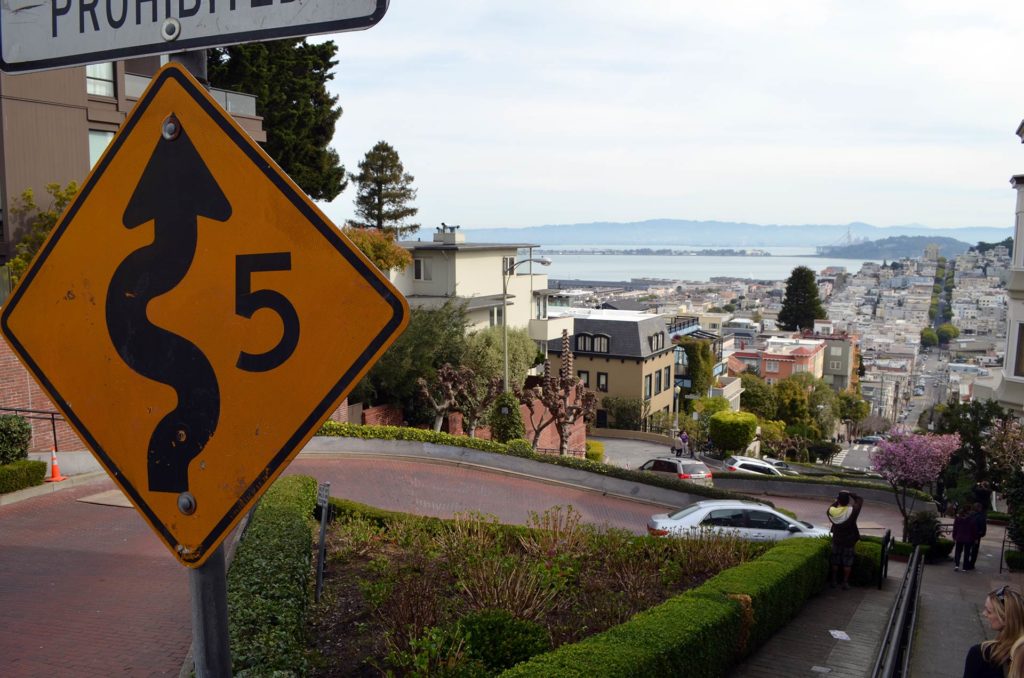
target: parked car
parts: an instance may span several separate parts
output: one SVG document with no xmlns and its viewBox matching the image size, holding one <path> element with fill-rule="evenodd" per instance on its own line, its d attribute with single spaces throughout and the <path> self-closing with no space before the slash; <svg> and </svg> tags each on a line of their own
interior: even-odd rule
<svg viewBox="0 0 1024 678">
<path fill-rule="evenodd" d="M 855 440 L 855 443 L 860 444 L 865 444 L 874 445 L 883 440 L 883 437 L 879 435 L 866 435 L 860 437 Z"/>
<path fill-rule="evenodd" d="M 785 475 L 800 475 L 798 471 L 790 466 L 787 462 L 766 456 L 761 458 L 761 460 L 773 466 Z"/>
<path fill-rule="evenodd" d="M 781 470 L 761 459 L 751 457 L 739 456 L 729 456 L 724 461 L 724 466 L 727 471 L 734 472 L 747 472 L 778 476 L 784 475 Z"/>
<path fill-rule="evenodd" d="M 672 457 L 660 457 L 646 462 L 640 466 L 639 470 L 682 480 L 709 487 L 713 486 L 713 475 L 711 471 L 703 462 L 691 459 Z"/>
<path fill-rule="evenodd" d="M 647 524 L 648 533 L 653 536 L 670 536 L 687 537 L 706 531 L 757 541 L 773 541 L 795 537 L 821 537 L 829 535 L 829 531 L 806 522 L 793 519 L 763 504 L 751 501 L 735 500 L 706 500 L 697 502 L 670 514 L 665 513 L 652 515 Z"/>
</svg>

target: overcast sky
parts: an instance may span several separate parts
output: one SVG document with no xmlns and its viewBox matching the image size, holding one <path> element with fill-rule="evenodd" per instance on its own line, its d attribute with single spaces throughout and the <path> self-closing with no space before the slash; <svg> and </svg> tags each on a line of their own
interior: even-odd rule
<svg viewBox="0 0 1024 678">
<path fill-rule="evenodd" d="M 349 172 L 379 139 L 392 144 L 415 179 L 420 224 L 430 229 L 443 221 L 473 228 L 669 218 L 789 224 L 866 222 L 878 225 L 917 223 L 935 227 L 1012 225 L 1015 200 L 1007 180 L 1024 170 L 1024 150 L 1014 132 L 1024 116 L 1024 16 L 1019 3 L 953 0 L 700 0 L 547 0 L 393 0 L 383 21 L 366 31 L 335 35 L 340 59 L 330 86 L 344 109 L 333 142 Z M 355 187 L 351 186 L 324 211 L 339 224 L 352 216 Z"/>
</svg>

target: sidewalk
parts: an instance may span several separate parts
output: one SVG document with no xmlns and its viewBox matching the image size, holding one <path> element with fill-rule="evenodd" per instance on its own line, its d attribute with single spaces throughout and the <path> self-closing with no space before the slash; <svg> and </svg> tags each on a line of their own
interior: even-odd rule
<svg viewBox="0 0 1024 678">
<path fill-rule="evenodd" d="M 782 676 L 827 675 L 831 678 L 859 678 L 870 675 L 906 567 L 905 563 L 890 561 L 889 576 L 883 588 L 858 588 L 847 591 L 828 589 L 808 602 L 799 615 L 732 673 L 739 678 L 764 678 Z M 972 572 L 954 571 L 952 559 L 924 566 L 916 630 L 911 651 L 910 675 L 914 678 L 948 678 L 961 675 L 969 647 L 993 635 L 980 615 L 987 593 L 1004 584 L 1012 584 L 1024 591 L 1024 573 L 998 573 L 1000 549 L 1004 531 L 1002 526 L 990 526 L 981 548 L 976 570 Z M 830 633 L 833 629 L 849 635 L 849 640 L 836 639 Z"/>
</svg>

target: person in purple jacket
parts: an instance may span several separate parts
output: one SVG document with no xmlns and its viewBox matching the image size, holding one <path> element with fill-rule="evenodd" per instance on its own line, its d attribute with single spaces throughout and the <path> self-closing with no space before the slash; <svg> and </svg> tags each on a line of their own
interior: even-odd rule
<svg viewBox="0 0 1024 678">
<path fill-rule="evenodd" d="M 967 506 L 962 506 L 954 521 L 952 538 L 955 543 L 954 554 L 954 571 L 960 571 L 961 556 L 964 555 L 964 570 L 972 569 L 969 565 L 970 553 L 977 536 L 977 523 L 974 516 Z"/>
</svg>

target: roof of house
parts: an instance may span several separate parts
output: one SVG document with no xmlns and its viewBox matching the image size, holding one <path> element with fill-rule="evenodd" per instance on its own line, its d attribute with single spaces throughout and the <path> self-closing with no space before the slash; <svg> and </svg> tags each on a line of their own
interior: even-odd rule
<svg viewBox="0 0 1024 678">
<path fill-rule="evenodd" d="M 668 339 L 666 320 L 661 316 L 643 312 L 602 309 L 587 309 L 549 309 L 549 316 L 554 317 L 572 316 L 574 320 L 573 334 L 606 335 L 609 339 L 609 350 L 607 354 L 582 351 L 577 351 L 573 342 L 573 350 L 574 354 L 619 357 L 646 358 L 672 351 L 674 347 Z M 666 333 L 664 348 L 653 350 L 648 337 L 659 333 Z M 557 353 L 561 350 L 561 338 L 548 341 L 548 352 Z"/>
<path fill-rule="evenodd" d="M 494 250 L 509 250 L 533 248 L 540 247 L 536 244 L 526 243 L 479 243 L 475 242 L 449 243 L 415 240 L 417 241 L 399 241 L 398 245 L 409 250 L 479 251 Z"/>
</svg>

